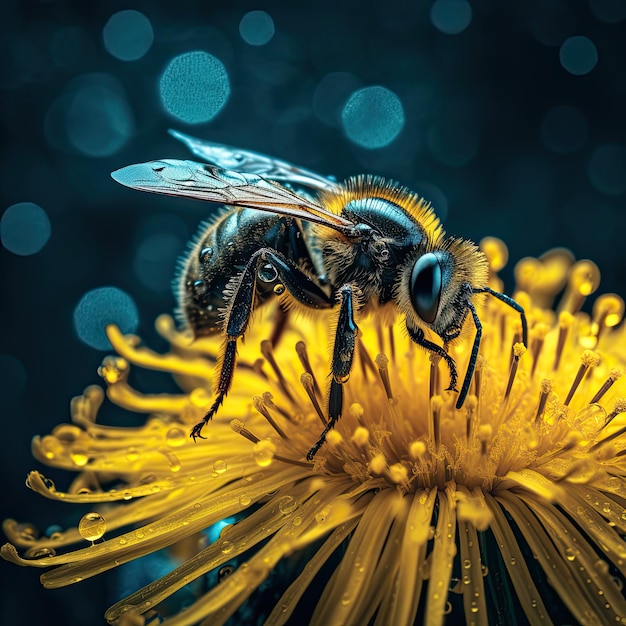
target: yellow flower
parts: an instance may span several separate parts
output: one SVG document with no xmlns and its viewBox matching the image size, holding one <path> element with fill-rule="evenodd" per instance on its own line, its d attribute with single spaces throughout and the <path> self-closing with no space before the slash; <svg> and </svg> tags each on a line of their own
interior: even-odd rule
<svg viewBox="0 0 626 626">
<path fill-rule="evenodd" d="M 453 623 L 487 624 L 491 616 L 501 620 L 522 609 L 529 624 L 552 623 L 556 598 L 580 624 L 613 624 L 626 620 L 626 606 L 620 582 L 626 574 L 626 480 L 626 394 L 620 377 L 626 356 L 626 337 L 621 322 L 624 301 L 612 294 L 597 298 L 591 316 L 580 312 L 585 299 L 598 287 L 598 269 L 587 260 L 574 264 L 566 251 L 558 250 L 517 264 L 518 300 L 526 309 L 531 329 L 528 350 L 520 344 L 520 317 L 494 298 L 485 303 L 480 314 L 484 329 L 481 353 L 470 395 L 461 411 L 454 408 L 456 394 L 447 391 L 448 368 L 411 343 L 399 322 L 388 331 L 374 315 L 360 322 L 361 342 L 353 373 L 345 386 L 344 415 L 311 464 L 305 455 L 324 428 L 330 317 L 324 313 L 290 323 L 277 347 L 270 344 L 274 310 L 259 312 L 241 349 L 234 385 L 219 415 L 203 430 L 208 439 L 194 443 L 187 435 L 211 402 L 210 387 L 219 337 L 196 340 L 176 331 L 170 317 L 160 317 L 156 327 L 172 346 L 168 354 L 156 354 L 113 327 L 106 329 L 118 356 L 106 358 L 101 368 L 109 398 L 119 406 L 148 415 L 143 426 L 128 429 L 95 423 L 103 392 L 94 386 L 72 402 L 72 423 L 59 425 L 51 435 L 33 440 L 34 455 L 45 464 L 79 473 L 66 493 L 35 471 L 29 475 L 28 486 L 48 498 L 94 506 L 76 528 L 37 539 L 33 527 L 8 520 L 3 527 L 11 542 L 1 549 L 5 560 L 50 569 L 41 578 L 48 588 L 68 585 L 186 540 L 192 554 L 170 573 L 116 603 L 105 614 L 110 623 L 138 624 L 177 590 L 233 561 L 237 568 L 206 592 L 196 592 L 193 603 L 167 619 L 167 624 L 222 624 L 244 604 L 273 573 L 278 592 L 276 603 L 262 614 L 266 624 L 282 624 L 294 617 L 315 624 L 442 624 L 449 613 Z M 131 365 L 174 374 L 184 393 L 141 395 L 127 383 Z M 496 273 L 505 262 L 506 250 L 501 242 L 492 239 L 481 243 L 491 263 L 491 287 L 501 289 Z M 450 348 L 461 372 L 467 364 L 470 337 Z M 233 517 L 213 543 L 202 545 L 202 531 Z M 568 281 L 557 311 L 551 301 Z M 312 594 L 315 599 L 312 616 L 307 608 Z M 27 551 L 21 558 L 13 544 Z M 64 548 L 82 542 L 73 552 Z"/>
</svg>

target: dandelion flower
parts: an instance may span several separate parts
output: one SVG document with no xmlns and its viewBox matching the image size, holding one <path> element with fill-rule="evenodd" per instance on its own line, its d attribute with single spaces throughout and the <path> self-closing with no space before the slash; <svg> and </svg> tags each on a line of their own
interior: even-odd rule
<svg viewBox="0 0 626 626">
<path fill-rule="evenodd" d="M 360 321 L 360 347 L 351 378 L 345 385 L 344 414 L 312 462 L 305 455 L 324 428 L 330 318 L 323 314 L 288 325 L 278 346 L 270 344 L 273 310 L 269 307 L 254 320 L 241 351 L 235 382 L 222 410 L 203 432 L 208 438 L 195 444 L 187 435 L 211 402 L 210 387 L 219 337 L 191 341 L 164 315 L 156 324 L 172 349 L 159 355 L 112 326 L 106 331 L 118 355 L 106 358 L 100 369 L 111 402 L 147 416 L 143 427 L 126 428 L 101 425 L 95 420 L 104 392 L 93 386 L 71 404 L 72 422 L 33 442 L 34 454 L 42 463 L 78 473 L 68 490 L 63 492 L 36 470 L 29 475 L 28 487 L 48 498 L 89 505 L 92 509 L 75 528 L 38 538 L 32 526 L 7 520 L 3 527 L 11 542 L 1 549 L 5 560 L 47 569 L 40 579 L 48 589 L 72 584 L 188 539 L 192 551 L 175 569 L 117 602 L 105 614 L 111 624 L 139 624 L 156 610 L 169 625 L 225 623 L 270 580 L 276 590 L 272 607 L 260 606 L 255 619 L 275 626 L 296 618 L 315 624 L 501 623 L 521 612 L 530 624 L 549 624 L 559 619 L 554 606 L 562 605 L 569 620 L 582 624 L 613 624 L 626 621 L 626 605 L 620 584 L 626 574 L 626 463 L 626 393 L 621 376 L 626 356 L 626 334 L 621 326 L 624 302 L 613 294 L 598 297 L 590 315 L 580 313 L 585 299 L 598 287 L 598 269 L 588 261 L 574 263 L 568 252 L 558 249 L 539 259 L 525 259 L 516 267 L 517 299 L 525 307 L 531 331 L 527 350 L 521 343 L 520 320 L 506 305 L 492 299 L 480 310 L 484 330 L 478 366 L 466 404 L 457 411 L 445 364 L 416 347 L 402 330 L 402 320 L 388 330 L 375 315 Z M 182 389 L 181 394 L 142 394 L 128 384 L 131 366 L 172 373 Z M 168 597 L 235 560 L 238 566 L 207 590 L 199 588 L 189 606 L 165 617 Z M 506 248 L 495 239 L 481 243 L 491 265 L 491 287 L 501 289 L 496 272 L 505 262 Z M 450 348 L 461 372 L 467 363 L 471 344 L 468 338 Z M 197 534 L 222 522 L 223 528 L 213 542 L 200 546 Z M 556 311 L 553 307 L 554 295 L 566 288 Z"/>
</svg>

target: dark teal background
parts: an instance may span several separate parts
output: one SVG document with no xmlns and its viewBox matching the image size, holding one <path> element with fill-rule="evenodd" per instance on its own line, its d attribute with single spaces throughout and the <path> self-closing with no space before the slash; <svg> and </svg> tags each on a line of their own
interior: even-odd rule
<svg viewBox="0 0 626 626">
<path fill-rule="evenodd" d="M 38 466 L 29 455 L 30 438 L 68 419 L 68 401 L 88 384 L 100 382 L 95 372 L 104 354 L 82 344 L 73 330 L 72 313 L 83 293 L 106 284 L 121 288 L 135 300 L 140 314 L 139 334 L 154 343 L 153 319 L 160 313 L 171 311 L 175 302 L 169 291 L 149 289 L 137 279 L 132 266 L 137 248 L 154 219 L 171 220 L 182 243 L 213 210 L 212 206 L 133 192 L 114 183 L 108 174 L 122 165 L 161 157 L 188 158 L 184 147 L 166 134 L 167 128 L 271 154 L 340 178 L 359 173 L 380 173 L 427 194 L 434 184 L 434 206 L 444 216 L 447 232 L 478 240 L 487 234 L 503 238 L 509 246 L 512 263 L 503 275 L 510 290 L 513 261 L 558 245 L 569 247 L 578 258 L 591 257 L 604 275 L 601 290 L 626 293 L 625 184 L 615 193 L 602 193 L 589 181 L 588 168 L 595 150 L 606 144 L 626 145 L 626 51 L 624 21 L 612 24 L 595 17 L 588 2 L 546 0 L 472 1 L 472 23 L 459 35 L 441 34 L 429 20 L 431 1 L 340 2 L 193 2 L 189 1 L 3 1 L 0 7 L 0 213 L 16 202 L 33 201 L 45 209 L 52 223 L 52 238 L 39 254 L 21 258 L 0 247 L 0 353 L 15 356 L 23 365 L 25 380 L 22 390 L 20 374 L 0 373 L 2 506 L 0 516 L 35 521 L 43 530 L 51 523 L 72 524 L 85 512 L 52 504 L 29 492 L 22 484 L 27 471 Z M 57 119 L 53 105 L 76 77 L 103 72 L 115 78 L 124 90 L 132 117 L 132 133 L 120 149 L 107 157 L 89 157 L 54 139 Z M 386 148 L 370 151 L 351 144 L 339 126 L 329 126 L 316 115 L 315 90 L 325 74 L 348 71 L 362 86 L 381 85 L 393 91 L 403 103 L 406 124 L 398 139 Z M 22 570 L 0 562 L 2 581 L 0 623 L 98 624 L 115 586 L 111 578 L 101 577 L 62 591 L 41 591 L 35 569 Z M 230 75 L 231 96 L 223 111 L 209 123 L 192 126 L 175 120 L 162 109 L 158 94 L 158 78 L 172 56 L 202 49 L 221 59 Z M 133 8 L 146 14 L 155 30 L 155 44 L 141 60 L 126 63 L 110 56 L 102 44 L 102 29 L 113 12 Z M 554 153 L 542 140 L 542 120 L 554 106 L 575 106 L 584 116 L 587 132 L 579 148 L 567 154 Z M 599 62 L 588 75 L 573 76 L 559 62 L 559 45 L 572 34 L 588 36 L 598 49 Z M 272 15 L 277 33 L 267 46 L 253 47 L 241 40 L 238 27 L 243 14 L 261 8 Z M 84 47 L 60 67 L 49 52 L 56 32 L 70 26 L 84 30 Z M 454 151 L 464 146 L 464 134 L 478 139 L 478 149 L 468 161 L 454 166 Z M 625 162 L 607 164 L 617 181 L 626 179 Z M 68 478 L 46 470 L 65 488 Z"/>
</svg>

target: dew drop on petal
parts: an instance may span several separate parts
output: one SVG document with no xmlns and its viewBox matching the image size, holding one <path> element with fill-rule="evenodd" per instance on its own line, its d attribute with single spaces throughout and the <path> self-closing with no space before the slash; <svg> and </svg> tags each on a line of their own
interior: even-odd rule
<svg viewBox="0 0 626 626">
<path fill-rule="evenodd" d="M 168 446 L 175 447 L 179 447 L 183 445 L 187 439 L 186 434 L 181 428 L 176 427 L 172 427 L 167 431 L 166 436 L 166 441 Z"/>
<path fill-rule="evenodd" d="M 89 512 L 82 517 L 78 524 L 78 530 L 80 534 L 85 540 L 93 542 L 101 538 L 106 531 L 106 522 L 103 516 L 96 512 Z"/>
<path fill-rule="evenodd" d="M 227 467 L 227 465 L 226 461 L 219 459 L 221 460 L 216 460 L 213 465 L 213 471 L 217 474 L 222 474 L 226 471 Z"/>
<path fill-rule="evenodd" d="M 284 514 L 289 514 L 295 510 L 296 506 L 296 502 L 294 498 L 289 495 L 281 497 L 278 503 L 278 507 L 280 512 Z"/>
</svg>

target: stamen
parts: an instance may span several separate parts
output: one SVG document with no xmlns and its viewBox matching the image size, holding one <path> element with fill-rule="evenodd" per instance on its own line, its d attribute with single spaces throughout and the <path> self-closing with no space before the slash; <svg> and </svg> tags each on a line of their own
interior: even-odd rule
<svg viewBox="0 0 626 626">
<path fill-rule="evenodd" d="M 296 352 L 303 367 L 305 371 L 311 378 L 313 386 L 314 393 L 321 397 L 321 391 L 317 382 L 315 375 L 311 366 L 307 351 L 306 345 L 304 341 L 298 341 L 295 346 Z"/>
<path fill-rule="evenodd" d="M 430 402 L 431 416 L 429 427 L 429 438 L 435 451 L 439 451 L 440 441 L 440 432 L 441 410 L 443 406 L 443 398 L 437 395 L 432 397 Z"/>
<path fill-rule="evenodd" d="M 564 406 L 568 406 L 574 394 L 581 382 L 584 376 L 591 367 L 597 366 L 600 362 L 600 356 L 596 353 L 590 350 L 586 350 L 581 357 L 581 361 L 582 361 L 574 380 L 564 402 Z"/>
<path fill-rule="evenodd" d="M 553 382 L 549 379 L 543 379 L 541 383 L 541 387 L 540 396 L 535 418 L 535 423 L 538 423 L 541 419 L 543 415 L 549 394 L 551 393 L 553 386 Z"/>
<path fill-rule="evenodd" d="M 358 351 L 362 365 L 362 371 L 365 378 L 367 378 L 367 369 L 371 370 L 372 372 L 376 372 L 376 367 L 366 347 L 362 341 L 357 342 Z"/>
<path fill-rule="evenodd" d="M 508 401 L 510 394 L 515 378 L 518 369 L 520 357 L 526 352 L 526 347 L 522 343 L 518 342 L 513 345 L 513 360 L 511 364 L 509 377 L 503 399 L 503 406 Z"/>
<path fill-rule="evenodd" d="M 593 307 L 592 318 L 588 336 L 582 338 L 581 343 L 586 347 L 595 348 L 606 329 L 614 327 L 622 321 L 624 314 L 624 300 L 619 296 L 615 294 L 605 294 L 598 297 L 595 302 Z"/>
<path fill-rule="evenodd" d="M 596 291 L 599 285 L 600 277 L 600 273 L 596 264 L 589 260 L 581 260 L 574 264 L 570 270 L 567 288 L 559 306 L 559 310 L 573 314 L 577 313 L 581 308 L 587 297 Z"/>
<path fill-rule="evenodd" d="M 256 410 L 263 416 L 279 435 L 283 439 L 288 439 L 288 438 L 282 429 L 278 425 L 272 417 L 269 412 L 265 403 L 265 398 L 257 395 L 253 397 L 253 405 Z"/>
<path fill-rule="evenodd" d="M 242 421 L 238 419 L 233 419 L 230 423 L 231 429 L 236 433 L 241 435 L 252 443 L 257 445 L 261 440 L 245 427 Z M 278 461 L 301 467 L 310 468 L 312 464 L 273 454 L 271 459 Z"/>
<path fill-rule="evenodd" d="M 622 376 L 623 372 L 622 368 L 613 368 L 610 373 L 609 376 L 598 391 L 590 401 L 590 404 L 598 403 L 615 382 L 618 379 Z"/>
<path fill-rule="evenodd" d="M 544 343 L 545 337 L 550 329 L 545 323 L 537 323 L 530 332 L 533 334 L 533 339 L 531 343 L 530 351 L 532 360 L 530 376 L 533 378 Z"/>
<path fill-rule="evenodd" d="M 438 365 L 441 357 L 433 353 L 429 354 L 430 366 L 430 374 L 429 397 L 432 398 L 437 395 L 438 379 Z"/>
<path fill-rule="evenodd" d="M 473 379 L 474 383 L 474 392 L 478 402 L 480 399 L 480 394 L 482 386 L 482 370 L 484 366 L 485 362 L 485 357 L 479 354 L 477 358 Z"/>
<path fill-rule="evenodd" d="M 388 366 L 389 361 L 388 357 L 384 354 L 378 354 L 375 360 L 388 400 L 392 400 L 393 397 L 389 375 Z"/>
<path fill-rule="evenodd" d="M 251 442 L 255 444 L 259 443 L 260 439 L 247 429 L 241 420 L 237 419 L 233 419 L 230 423 L 231 429 L 236 433 L 241 435 L 247 439 Z"/>
<path fill-rule="evenodd" d="M 285 419 L 291 422 L 293 422 L 292 414 L 280 406 L 276 404 L 273 400 L 273 395 L 269 392 L 263 392 L 263 401 L 267 407 L 276 411 Z"/>
<path fill-rule="evenodd" d="M 259 358 L 255 360 L 252 366 L 252 370 L 259 376 L 265 380 L 268 380 L 268 377 L 266 373 L 263 369 L 264 362 L 265 362 L 263 358 Z"/>
<path fill-rule="evenodd" d="M 282 391 L 293 404 L 294 402 L 293 397 L 288 387 L 283 374 L 274 357 L 272 344 L 270 340 L 265 340 L 261 342 L 261 352 L 263 356 L 270 365 L 276 375 Z"/>
<path fill-rule="evenodd" d="M 559 335 L 552 370 L 555 371 L 558 369 L 562 355 L 566 339 L 574 320 L 573 315 L 566 311 L 564 311 L 559 314 Z"/>
<path fill-rule="evenodd" d="M 477 407 L 478 402 L 476 396 L 472 395 L 468 395 L 464 407 L 466 410 L 466 444 L 470 441 L 472 437 L 472 432 L 474 427 L 475 417 L 475 411 Z"/>
<path fill-rule="evenodd" d="M 478 429 L 478 437 L 480 442 L 481 448 L 481 456 L 487 456 L 488 452 L 488 444 L 491 439 L 493 433 L 493 429 L 491 424 L 482 424 Z"/>
<path fill-rule="evenodd" d="M 326 427 L 327 421 L 322 410 L 315 393 L 315 381 L 312 375 L 308 372 L 301 373 L 300 381 L 306 392 L 313 406 L 323 425 Z"/>
<path fill-rule="evenodd" d="M 610 435 L 599 441 L 590 448 L 589 447 L 589 452 L 593 452 L 619 438 L 626 433 L 626 426 L 622 427 Z"/>
<path fill-rule="evenodd" d="M 622 413 L 626 412 L 626 398 L 621 398 L 616 401 L 613 411 L 606 416 L 605 422 L 602 428 L 604 428 L 609 425 L 612 420 L 618 415 Z"/>
</svg>

